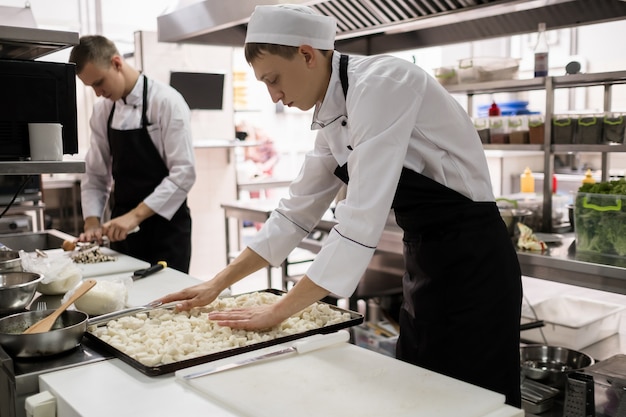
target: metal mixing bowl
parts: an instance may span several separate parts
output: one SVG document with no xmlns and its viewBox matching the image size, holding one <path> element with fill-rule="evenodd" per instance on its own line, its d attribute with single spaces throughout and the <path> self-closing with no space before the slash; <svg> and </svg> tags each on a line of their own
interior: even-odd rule
<svg viewBox="0 0 626 417">
<path fill-rule="evenodd" d="M 20 271 L 6 271 L 0 273 L 0 313 L 9 313 L 18 311 L 24 309 L 32 300 L 39 282 L 43 279 L 43 275 L 37 273 Z"/>
<path fill-rule="evenodd" d="M 74 348 L 79 345 L 87 328 L 88 316 L 85 312 L 74 310 L 65 310 L 55 322 L 51 330 L 43 333 L 21 334 L 31 325 L 51 314 L 55 310 L 38 310 L 14 314 L 0 319 L 0 344 L 6 352 L 15 357 L 34 357 L 54 355 Z"/>
<path fill-rule="evenodd" d="M 499 208 L 500 215 L 505 223 L 510 236 L 512 237 L 516 236 L 519 232 L 517 226 L 518 222 L 524 223 L 525 218 L 532 215 L 532 211 L 528 209 L 519 209 Z"/>
<path fill-rule="evenodd" d="M 554 387 L 564 387 L 567 378 L 567 374 L 576 371 L 594 364 L 594 359 L 590 356 L 581 352 L 561 347 L 542 345 L 528 345 L 520 348 L 520 355 L 522 371 L 523 375 L 529 378 Z"/>
<path fill-rule="evenodd" d="M 0 250 L 0 271 L 21 271 L 22 269 L 21 259 L 18 251 L 8 250 Z"/>
</svg>

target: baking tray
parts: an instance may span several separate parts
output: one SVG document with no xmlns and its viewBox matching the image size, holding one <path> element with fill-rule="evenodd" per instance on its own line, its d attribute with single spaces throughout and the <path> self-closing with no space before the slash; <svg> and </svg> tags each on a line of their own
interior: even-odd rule
<svg viewBox="0 0 626 417">
<path fill-rule="evenodd" d="M 96 349 L 102 349 L 107 352 L 148 376 L 157 376 L 172 373 L 178 370 L 205 363 L 225 358 L 298 339 L 317 334 L 324 334 L 331 333 L 346 328 L 361 324 L 364 320 L 361 314 L 351 311 L 342 309 L 334 305 L 318 301 L 320 304 L 327 304 L 333 309 L 343 313 L 350 313 L 350 319 L 344 322 L 306 331 L 301 333 L 280 337 L 272 340 L 261 342 L 246 346 L 234 348 L 206 355 L 175 362 L 153 366 L 147 366 L 114 347 L 88 331 L 84 334 L 88 339 L 94 342 Z M 280 295 L 286 294 L 284 291 L 273 289 L 253 292 L 265 292 Z"/>
</svg>

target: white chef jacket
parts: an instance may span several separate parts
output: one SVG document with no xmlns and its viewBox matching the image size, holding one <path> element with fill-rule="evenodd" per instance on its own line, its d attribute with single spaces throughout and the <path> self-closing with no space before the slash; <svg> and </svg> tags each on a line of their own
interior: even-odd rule
<svg viewBox="0 0 626 417">
<path fill-rule="evenodd" d="M 289 198 L 283 199 L 249 247 L 273 265 L 279 265 L 316 224 L 331 203 L 342 183 L 334 174 L 335 167 L 348 163 L 349 181 L 346 198 L 337 205 L 335 215 L 338 223 L 329 234 L 306 274 L 316 284 L 337 295 L 347 297 L 353 293 L 368 265 L 385 226 L 403 166 L 424 175 L 458 192 L 474 201 L 494 201 L 486 159 L 479 137 L 466 111 L 429 75 L 416 65 L 392 56 L 350 57 L 348 68 L 349 89 L 345 100 L 339 76 L 339 53 L 334 51 L 330 83 L 322 103 L 316 106 L 312 128 L 318 130 L 314 149 L 306 155 L 301 171 L 289 190 Z"/>
<path fill-rule="evenodd" d="M 183 98 L 175 89 L 158 81 L 148 78 L 148 107 L 147 118 L 151 125 L 147 127 L 151 139 L 169 171 L 169 175 L 163 179 L 151 194 L 144 199 L 144 203 L 156 213 L 169 220 L 176 212 L 186 198 L 196 178 L 195 163 L 190 122 L 190 110 Z M 86 172 L 81 184 L 81 192 L 83 217 L 101 217 L 113 182 L 112 171 L 112 161 L 107 133 L 107 125 L 113 102 L 107 99 L 101 99 L 95 103 L 90 122 L 91 132 L 90 147 L 86 155 Z M 141 124 L 143 93 L 143 75 L 139 75 L 137 82 L 128 96 L 115 102 L 115 110 L 111 124 L 112 128 L 119 130 L 128 130 L 140 128 Z"/>
</svg>

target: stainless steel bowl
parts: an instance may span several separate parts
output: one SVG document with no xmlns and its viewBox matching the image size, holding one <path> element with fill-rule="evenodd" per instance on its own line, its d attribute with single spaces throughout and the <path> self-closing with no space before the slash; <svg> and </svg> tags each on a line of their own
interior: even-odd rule
<svg viewBox="0 0 626 417">
<path fill-rule="evenodd" d="M 531 210 L 527 209 L 520 209 L 500 208 L 499 211 L 502 218 L 505 223 L 510 236 L 512 237 L 517 235 L 519 232 L 517 225 L 518 222 L 524 223 L 525 218 L 533 214 Z"/>
<path fill-rule="evenodd" d="M 43 279 L 43 275 L 38 273 L 19 271 L 8 271 L 4 272 L 0 272 L 0 313 L 4 314 L 18 311 L 24 309 L 32 300 L 39 282 Z"/>
<path fill-rule="evenodd" d="M 7 353 L 14 357 L 32 357 L 49 356 L 70 350 L 79 345 L 87 328 L 88 316 L 85 312 L 74 310 L 65 310 L 56 321 L 50 331 L 41 333 L 22 334 L 26 329 L 39 320 L 51 314 L 55 310 L 39 310 L 19 313 L 0 319 L 0 344 Z"/>
<path fill-rule="evenodd" d="M 0 271 L 21 271 L 22 269 L 21 259 L 18 251 L 8 250 L 2 250 L 0 253 Z"/>
<path fill-rule="evenodd" d="M 581 352 L 561 347 L 544 345 L 528 345 L 520 348 L 520 355 L 522 371 L 523 375 L 529 378 L 554 387 L 564 387 L 567 378 L 567 374 L 587 367 L 594 364 L 594 359 L 590 356 Z"/>
</svg>

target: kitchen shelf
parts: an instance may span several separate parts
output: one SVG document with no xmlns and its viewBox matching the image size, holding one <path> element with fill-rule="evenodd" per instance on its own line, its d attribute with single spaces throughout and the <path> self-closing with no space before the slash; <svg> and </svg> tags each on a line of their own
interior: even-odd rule
<svg viewBox="0 0 626 417">
<path fill-rule="evenodd" d="M 608 177 L 608 161 L 607 154 L 615 152 L 626 152 L 626 144 L 551 144 L 552 126 L 550 122 L 553 117 L 554 91 L 561 88 L 573 88 L 599 86 L 604 86 L 604 112 L 610 112 L 611 94 L 612 85 L 626 84 L 626 71 L 615 71 L 611 72 L 542 77 L 518 80 L 502 80 L 478 83 L 446 86 L 447 91 L 453 94 L 466 94 L 468 113 L 472 116 L 474 95 L 537 90 L 544 90 L 546 95 L 546 108 L 544 114 L 545 124 L 543 145 L 511 144 L 483 144 L 485 151 L 492 153 L 496 151 L 507 152 L 533 151 L 540 152 L 544 157 L 544 177 L 550 178 L 554 171 L 554 154 L 561 153 L 592 152 L 602 154 L 602 180 L 606 181 Z M 543 198 L 542 232 L 551 232 L 553 228 L 551 219 L 552 215 L 552 203 L 550 198 Z M 542 192 L 544 196 L 552 196 L 552 186 L 551 181 L 545 181 Z"/>
<path fill-rule="evenodd" d="M 85 173 L 85 161 L 4 161 L 0 161 L 0 175 L 31 175 L 42 174 L 65 173 Z"/>
</svg>

